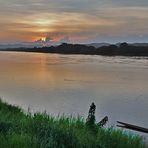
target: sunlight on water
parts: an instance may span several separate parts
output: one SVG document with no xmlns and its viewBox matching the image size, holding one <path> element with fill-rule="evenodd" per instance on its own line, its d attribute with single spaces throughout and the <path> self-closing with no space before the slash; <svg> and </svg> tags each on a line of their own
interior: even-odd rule
<svg viewBox="0 0 148 148">
<path fill-rule="evenodd" d="M 77 55 L 68 55 L 48 54 L 30 53 L 0 52 L 0 96 L 8 102 L 22 106 L 26 111 L 29 106 L 32 111 L 42 111 L 46 110 L 50 113 L 56 115 L 59 113 L 78 115 L 76 114 L 87 116 L 89 105 L 94 101 L 97 106 L 97 119 L 101 118 L 108 114 L 110 120 L 110 124 L 114 125 L 118 119 L 119 120 L 143 126 L 148 127 L 148 120 L 147 116 L 148 108 L 148 83 L 147 79 L 148 73 L 148 65 L 147 58 L 112 57 Z"/>
</svg>

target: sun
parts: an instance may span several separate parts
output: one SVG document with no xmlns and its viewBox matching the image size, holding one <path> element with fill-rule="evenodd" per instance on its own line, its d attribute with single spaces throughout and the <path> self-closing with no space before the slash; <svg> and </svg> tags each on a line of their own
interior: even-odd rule
<svg viewBox="0 0 148 148">
<path fill-rule="evenodd" d="M 46 37 L 42 37 L 41 39 L 44 43 L 46 41 Z"/>
<path fill-rule="evenodd" d="M 46 37 L 35 37 L 31 40 L 34 42 L 39 42 L 37 43 L 41 42 L 39 43 L 44 43 L 48 40 L 47 39 Z"/>
</svg>

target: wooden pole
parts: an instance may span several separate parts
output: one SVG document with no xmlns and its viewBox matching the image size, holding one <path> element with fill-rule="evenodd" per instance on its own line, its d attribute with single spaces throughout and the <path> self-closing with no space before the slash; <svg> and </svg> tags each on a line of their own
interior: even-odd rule
<svg viewBox="0 0 148 148">
<path fill-rule="evenodd" d="M 116 126 L 120 127 L 133 130 L 141 132 L 148 133 L 148 129 L 146 128 L 141 127 L 134 125 L 122 122 L 118 121 L 116 122 L 122 125 L 118 125 Z"/>
</svg>

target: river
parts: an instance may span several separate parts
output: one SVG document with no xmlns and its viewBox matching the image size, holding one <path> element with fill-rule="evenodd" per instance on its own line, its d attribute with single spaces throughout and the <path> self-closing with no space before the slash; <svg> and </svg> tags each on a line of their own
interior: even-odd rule
<svg viewBox="0 0 148 148">
<path fill-rule="evenodd" d="M 46 111 L 53 115 L 63 114 L 77 116 L 78 114 L 81 116 L 87 117 L 88 110 L 91 103 L 94 101 L 97 107 L 96 114 L 97 121 L 107 115 L 109 118 L 110 125 L 116 125 L 117 120 L 145 127 L 148 127 L 148 58 L 126 57 L 113 57 L 81 55 L 68 55 L 50 54 L 34 53 L 0 52 L 0 95 L 3 100 L 9 103 L 21 106 L 25 110 L 29 110 L 33 112 L 40 111 Z"/>
</svg>

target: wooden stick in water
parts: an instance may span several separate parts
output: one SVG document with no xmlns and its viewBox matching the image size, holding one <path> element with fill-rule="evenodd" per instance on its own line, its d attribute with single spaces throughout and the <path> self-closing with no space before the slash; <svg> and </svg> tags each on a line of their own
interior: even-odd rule
<svg viewBox="0 0 148 148">
<path fill-rule="evenodd" d="M 141 127 L 134 125 L 122 122 L 118 121 L 116 122 L 122 125 L 118 125 L 116 126 L 120 127 L 133 130 L 141 132 L 148 133 L 148 129 L 146 128 Z"/>
</svg>

